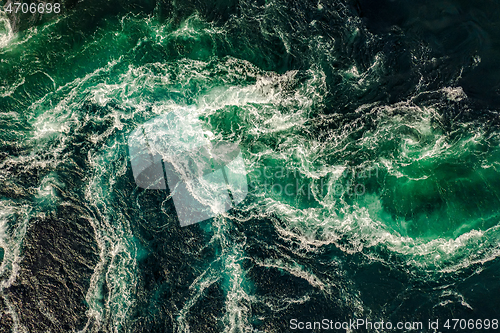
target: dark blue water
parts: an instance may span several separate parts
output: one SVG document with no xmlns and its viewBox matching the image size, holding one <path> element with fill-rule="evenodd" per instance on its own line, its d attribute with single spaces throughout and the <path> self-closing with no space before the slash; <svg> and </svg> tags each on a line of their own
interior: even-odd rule
<svg viewBox="0 0 500 333">
<path fill-rule="evenodd" d="M 497 330 L 500 304 L 500 94 L 500 3 L 496 1 L 210 1 L 67 1 L 59 15 L 0 14 L 0 332 L 321 332 L 326 330 L 299 328 L 292 323 L 365 321 L 419 324 L 400 329 L 361 326 L 332 332 L 488 332 Z M 178 110 L 194 113 L 213 142 L 231 141 L 241 147 L 250 191 L 243 203 L 202 223 L 181 228 L 170 192 L 137 187 L 129 160 L 128 135 L 147 121 Z M 445 322 L 454 318 L 467 320 L 467 327 L 445 328 Z M 439 319 L 438 329 L 428 326 Z"/>
</svg>

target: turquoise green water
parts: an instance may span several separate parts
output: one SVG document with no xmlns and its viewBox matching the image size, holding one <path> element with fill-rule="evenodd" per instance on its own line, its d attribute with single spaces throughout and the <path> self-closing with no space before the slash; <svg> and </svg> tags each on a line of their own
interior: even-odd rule
<svg viewBox="0 0 500 333">
<path fill-rule="evenodd" d="M 3 12 L 0 16 L 0 227 L 1 265 L 2 330 L 16 332 L 71 332 L 289 332 L 290 318 L 305 320 L 368 318 L 373 321 L 422 321 L 451 318 L 490 318 L 497 316 L 500 185 L 500 139 L 495 96 L 477 90 L 477 77 L 490 68 L 495 52 L 494 16 L 481 7 L 468 12 L 461 3 L 447 4 L 446 18 L 435 18 L 425 12 L 387 7 L 387 18 L 374 22 L 374 9 L 365 4 L 314 2 L 251 1 L 234 4 L 203 2 L 145 5 L 141 12 L 120 4 L 112 11 L 85 3 L 46 23 L 16 33 Z M 205 133 L 213 142 L 230 141 L 240 145 L 248 173 L 249 195 L 237 208 L 197 225 L 180 229 L 169 192 L 139 189 L 134 183 L 127 150 L 128 135 L 146 121 L 180 108 L 191 108 L 197 111 Z M 465 37 L 461 48 L 449 40 L 460 31 Z M 482 77 L 495 88 L 494 72 Z"/>
</svg>

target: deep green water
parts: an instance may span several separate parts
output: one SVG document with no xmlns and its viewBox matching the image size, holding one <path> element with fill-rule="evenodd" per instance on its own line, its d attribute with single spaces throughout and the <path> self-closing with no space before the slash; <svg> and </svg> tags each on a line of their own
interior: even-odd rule
<svg viewBox="0 0 500 333">
<path fill-rule="evenodd" d="M 500 120 L 499 116 L 500 2 L 490 1 L 479 4 L 463 1 L 206 1 L 135 2 L 131 3 L 88 1 L 69 3 L 63 14 L 26 27 L 12 25 L 3 11 L 0 15 L 0 276 L 0 332 L 291 332 L 290 319 L 305 321 L 364 319 L 374 321 L 418 321 L 460 319 L 500 319 Z M 166 191 L 138 189 L 133 178 L 127 150 L 128 134 L 146 121 L 181 108 L 196 110 L 211 141 L 231 141 L 241 146 L 251 192 L 239 207 L 208 221 L 181 229 L 170 197 Z"/>
</svg>

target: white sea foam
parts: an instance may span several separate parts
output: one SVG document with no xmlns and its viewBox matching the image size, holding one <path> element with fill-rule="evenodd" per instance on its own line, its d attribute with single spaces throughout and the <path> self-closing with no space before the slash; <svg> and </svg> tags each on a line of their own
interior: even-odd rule
<svg viewBox="0 0 500 333">
<path fill-rule="evenodd" d="M 14 38 L 14 34 L 12 30 L 10 22 L 4 11 L 0 9 L 0 49 L 5 47 L 9 45 L 10 41 Z"/>
<path fill-rule="evenodd" d="M 337 123 L 336 114 L 314 118 L 315 109 L 324 107 L 327 90 L 325 73 L 316 65 L 304 72 L 290 71 L 283 74 L 262 71 L 247 61 L 226 57 L 216 63 L 184 59 L 171 63 L 150 63 L 140 66 L 129 65 L 117 78 L 108 79 L 124 58 L 118 58 L 106 66 L 62 86 L 29 107 L 28 119 L 33 129 L 28 140 L 37 144 L 36 152 L 48 158 L 27 157 L 11 158 L 9 162 L 37 167 L 55 167 L 72 156 L 65 155 L 71 133 L 84 134 L 81 129 L 91 121 L 109 121 L 105 131 L 89 135 L 87 139 L 93 146 L 85 155 L 88 171 L 84 176 L 85 204 L 94 216 L 90 219 L 99 249 L 99 261 L 94 270 L 86 296 L 88 321 L 82 332 L 96 332 L 100 329 L 118 332 L 128 328 L 128 316 L 134 307 L 138 280 L 138 246 L 134 239 L 130 217 L 125 215 L 123 206 L 137 204 L 136 197 L 126 202 L 115 202 L 118 185 L 128 172 L 126 137 L 133 128 L 156 116 L 181 109 L 190 109 L 189 117 L 199 118 L 203 123 L 204 134 L 213 141 L 228 136 L 246 147 L 245 160 L 249 172 L 264 167 L 270 161 L 297 171 L 307 180 L 306 187 L 312 196 L 291 201 L 266 191 L 249 197 L 241 219 L 224 213 L 213 220 L 214 233 L 208 245 L 218 245 L 222 250 L 190 284 L 189 297 L 175 315 L 175 331 L 189 332 L 189 314 L 210 286 L 220 282 L 225 295 L 225 311 L 221 319 L 227 333 L 251 327 L 252 302 L 262 302 L 277 312 L 293 304 L 308 302 L 308 294 L 278 300 L 251 293 L 247 287 L 250 283 L 242 261 L 246 259 L 244 242 L 236 244 L 229 236 L 233 223 L 268 218 L 282 240 L 297 247 L 291 251 L 297 256 L 316 253 L 323 248 L 334 246 L 349 255 L 362 254 L 370 260 L 385 260 L 376 254 L 381 246 L 403 258 L 408 266 L 430 270 L 436 267 L 442 272 L 454 272 L 473 263 L 490 260 L 498 255 L 498 228 L 468 231 L 456 237 L 427 239 L 403 235 L 389 225 L 392 217 L 383 214 L 384 204 L 379 193 L 370 193 L 356 200 L 328 192 L 322 197 L 315 182 L 324 178 L 329 189 L 337 184 L 350 159 L 360 161 L 360 166 L 372 164 L 385 170 L 388 176 L 418 180 L 426 179 L 426 173 L 407 175 L 403 167 L 411 163 L 432 162 L 443 157 L 458 156 L 471 145 L 484 139 L 481 134 L 462 140 L 453 147 L 434 124 L 442 120 L 434 108 L 417 106 L 411 101 L 390 106 L 365 105 L 354 113 L 360 117 L 321 138 L 309 121 Z M 359 297 L 349 297 L 349 286 L 343 282 L 329 280 L 286 258 L 280 259 L 255 260 L 255 265 L 282 270 L 332 298 L 339 286 L 350 313 L 361 314 L 364 307 Z M 195 16 L 170 35 L 168 29 L 149 22 L 153 41 L 166 44 L 170 38 L 208 39 L 221 33 L 216 28 L 194 29 Z M 0 232 L 0 242 L 6 249 L 2 270 L 15 277 L 19 255 L 15 242 L 21 243 L 26 226 L 21 223 L 11 244 L 4 223 Z M 360 91 L 384 60 L 379 55 L 365 73 L 355 66 L 347 70 L 344 77 L 356 80 Z M 37 198 L 44 202 L 58 201 L 55 190 L 61 181 L 48 175 L 37 188 Z M 442 91 L 452 102 L 466 98 L 459 87 Z M 7 202 L 4 211 L 6 222 L 16 209 L 26 209 Z M 85 101 L 104 112 L 82 115 Z M 311 47 L 333 48 L 333 41 L 315 40 Z M 355 134 L 364 129 L 365 121 L 374 125 L 358 140 Z M 374 150 L 377 159 L 362 160 Z M 223 77 L 214 76 L 215 71 L 224 72 Z M 149 221 L 137 221 L 146 225 Z"/>
</svg>

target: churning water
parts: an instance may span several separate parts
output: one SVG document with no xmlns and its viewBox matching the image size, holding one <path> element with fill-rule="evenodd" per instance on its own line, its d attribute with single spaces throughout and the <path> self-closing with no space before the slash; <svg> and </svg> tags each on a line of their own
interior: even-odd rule
<svg viewBox="0 0 500 333">
<path fill-rule="evenodd" d="M 492 0 L 482 5 L 464 1 L 358 1 L 229 1 L 118 2 L 84 1 L 45 23 L 16 32 L 5 12 L 0 12 L 0 309 L 0 332 L 290 332 L 290 319 L 305 321 L 364 319 L 374 321 L 422 321 L 452 318 L 495 319 L 500 313 L 500 135 L 499 24 L 500 3 Z M 211 142 L 230 141 L 239 144 L 248 174 L 249 193 L 241 205 L 208 221 L 181 228 L 169 192 L 139 188 L 135 183 L 128 155 L 127 137 L 139 126 L 154 118 L 180 109 L 193 110 Z"/>
</svg>

